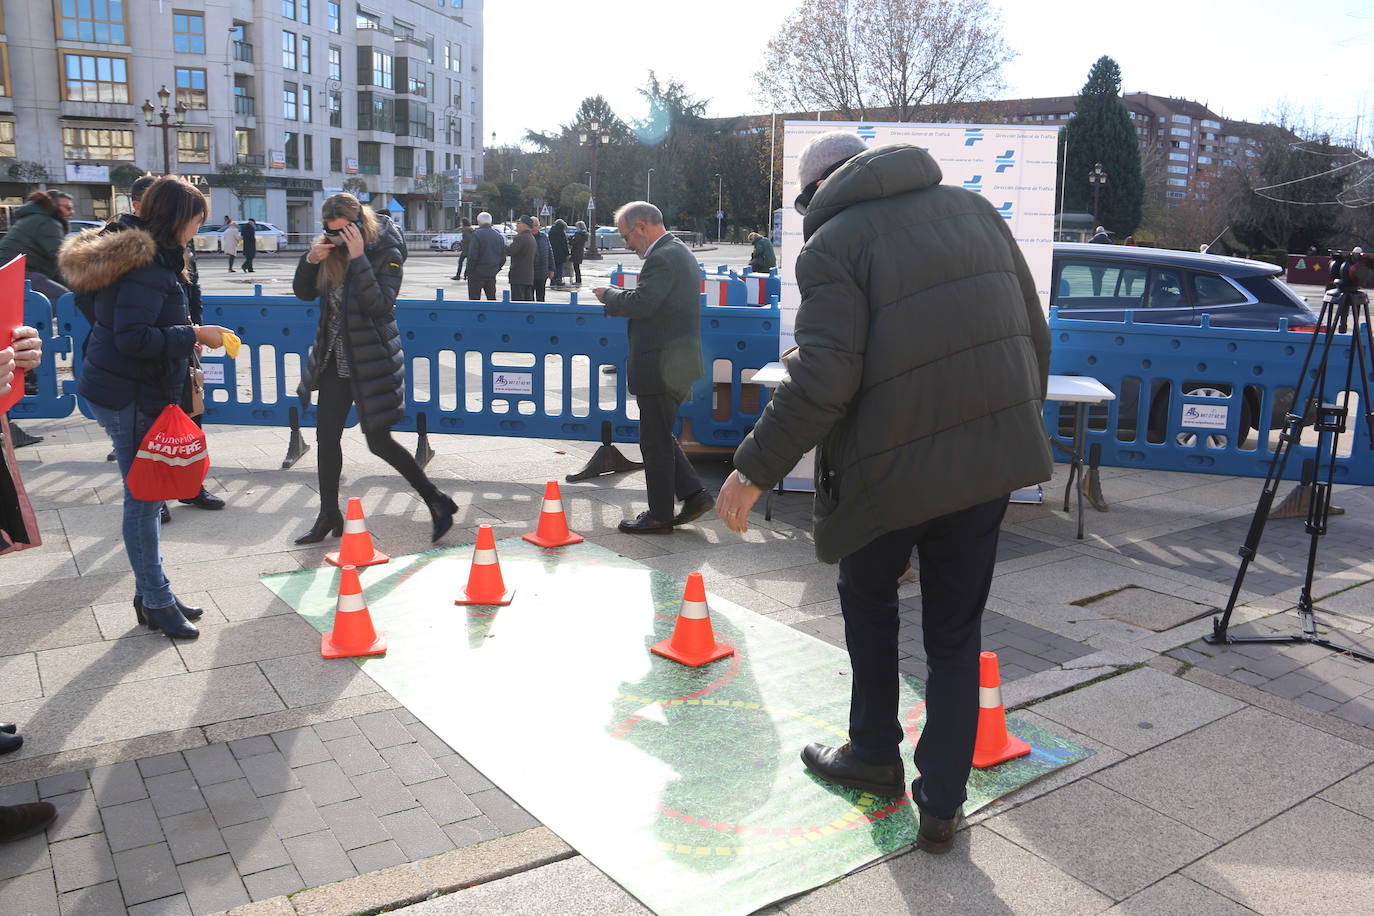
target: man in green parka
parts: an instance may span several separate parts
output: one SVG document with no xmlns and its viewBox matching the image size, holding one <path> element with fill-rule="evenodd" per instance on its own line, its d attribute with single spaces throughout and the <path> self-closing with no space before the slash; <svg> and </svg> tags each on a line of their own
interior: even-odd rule
<svg viewBox="0 0 1374 916">
<path fill-rule="evenodd" d="M 941 184 L 941 169 L 925 151 L 905 144 L 870 149 L 853 133 L 833 132 L 812 138 L 798 160 L 804 243 L 795 266 L 801 301 L 787 377 L 734 457 L 735 469 L 719 493 L 717 510 L 730 529 L 746 531 L 748 512 L 761 493 L 784 476 L 810 448 L 817 446 L 814 543 L 820 560 L 840 564 L 838 585 L 853 676 L 848 743 L 838 748 L 811 743 L 801 752 L 805 766 L 824 780 L 887 797 L 905 793 L 898 711 L 898 579 L 914 548 L 919 559 L 924 643 L 927 655 L 926 724 L 914 754 L 918 777 L 910 788 L 920 811 L 919 847 L 941 853 L 951 846 L 974 750 L 979 709 L 980 621 L 993 574 L 999 529 L 1010 491 L 1051 477 L 1051 457 L 1041 419 L 1050 350 L 1047 326 L 1030 272 L 1002 216 L 979 194 Z"/>
</svg>

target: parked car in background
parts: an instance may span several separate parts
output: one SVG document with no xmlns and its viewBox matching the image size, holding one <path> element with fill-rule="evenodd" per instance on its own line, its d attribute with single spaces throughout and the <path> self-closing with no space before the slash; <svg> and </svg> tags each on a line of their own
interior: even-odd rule
<svg viewBox="0 0 1374 916">
<path fill-rule="evenodd" d="M 432 251 L 456 251 L 461 248 L 462 240 L 461 229 L 456 228 L 436 235 L 431 238 L 429 246 Z"/>
<path fill-rule="evenodd" d="M 597 248 L 602 250 L 609 249 L 622 249 L 627 247 L 625 240 L 621 235 L 617 227 L 613 226 L 598 226 L 596 232 Z"/>
<path fill-rule="evenodd" d="M 1054 244 L 1050 304 L 1062 318 L 1124 322 L 1128 310 L 1134 323 L 1199 326 L 1206 314 L 1210 328 L 1277 330 L 1281 319 L 1286 319 L 1289 330 L 1315 331 L 1318 320 L 1305 301 L 1282 280 L 1283 268 L 1265 262 L 1175 250 L 1081 243 L 1058 242 Z M 1146 441 L 1159 443 L 1165 439 L 1171 391 L 1167 385 L 1156 385 L 1151 391 L 1125 390 L 1119 392 L 1119 435 L 1134 439 L 1141 400 L 1148 400 Z M 1209 382 L 1205 378 L 1181 382 L 1180 393 L 1188 396 L 1230 398 L 1231 385 Z M 1261 405 L 1248 391 L 1241 407 L 1241 430 L 1246 438 L 1257 428 Z M 1286 396 L 1276 396 L 1269 427 L 1280 428 L 1292 402 L 1291 390 Z M 1216 448 L 1226 446 L 1226 435 L 1211 434 L 1208 443 Z M 1186 447 L 1195 441 L 1193 432 L 1180 432 L 1177 440 Z"/>
<path fill-rule="evenodd" d="M 78 219 L 68 219 L 69 236 L 78 234 L 86 229 L 101 229 L 106 225 L 105 221 L 98 220 Z"/>
<path fill-rule="evenodd" d="M 256 233 L 256 249 L 259 253 L 278 251 L 285 241 L 285 233 L 273 224 L 255 220 L 257 228 Z M 196 252 L 212 252 L 221 250 L 220 242 L 224 226 L 221 222 L 213 225 L 208 224 L 201 227 L 194 240 L 194 248 Z M 242 221 L 238 223 L 241 236 L 246 221 Z"/>
</svg>

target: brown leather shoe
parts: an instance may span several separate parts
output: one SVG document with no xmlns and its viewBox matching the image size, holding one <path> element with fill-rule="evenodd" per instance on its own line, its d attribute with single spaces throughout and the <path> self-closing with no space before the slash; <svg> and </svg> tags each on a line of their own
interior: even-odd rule
<svg viewBox="0 0 1374 916">
<path fill-rule="evenodd" d="M 6 806 L 8 816 L 3 819 L 6 826 L 0 829 L 0 843 L 13 842 L 41 832 L 56 819 L 57 811 L 52 804 L 45 802 Z"/>
<path fill-rule="evenodd" d="M 883 797 L 900 797 L 906 792 L 904 769 L 902 762 L 887 764 L 872 764 L 858 758 L 849 743 L 836 747 L 830 747 L 817 743 L 807 744 L 800 756 L 807 769 L 826 781 L 842 786 L 859 789 Z"/>
<path fill-rule="evenodd" d="M 955 833 L 963 812 L 958 812 L 951 818 L 937 818 L 918 806 L 920 822 L 916 844 L 917 848 L 932 854 L 945 854 L 952 848 Z"/>
<path fill-rule="evenodd" d="M 684 525 L 694 521 L 712 509 L 715 503 L 713 497 L 703 488 L 685 500 L 682 509 L 671 521 L 674 526 Z"/>
<path fill-rule="evenodd" d="M 642 513 L 633 521 L 623 520 L 618 525 L 618 530 L 623 533 L 638 534 L 671 534 L 673 530 L 673 522 L 662 522 L 652 518 L 647 511 Z"/>
</svg>

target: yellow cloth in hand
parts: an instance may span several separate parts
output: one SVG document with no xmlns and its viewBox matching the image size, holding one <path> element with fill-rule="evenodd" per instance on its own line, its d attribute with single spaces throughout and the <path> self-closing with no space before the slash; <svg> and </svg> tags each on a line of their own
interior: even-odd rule
<svg viewBox="0 0 1374 916">
<path fill-rule="evenodd" d="M 222 333 L 222 344 L 230 358 L 237 358 L 241 344 L 241 339 L 236 335 L 231 332 L 226 331 Z"/>
</svg>

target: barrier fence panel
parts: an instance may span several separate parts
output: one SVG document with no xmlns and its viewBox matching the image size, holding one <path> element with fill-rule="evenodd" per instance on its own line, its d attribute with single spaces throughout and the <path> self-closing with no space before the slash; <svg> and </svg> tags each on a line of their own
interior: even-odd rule
<svg viewBox="0 0 1374 916">
<path fill-rule="evenodd" d="M 58 418 L 70 415 L 74 407 L 74 397 L 60 393 L 57 369 L 58 357 L 66 355 L 69 350 L 69 341 L 63 337 L 54 337 L 56 326 L 53 307 L 47 297 L 31 289 L 29 283 L 25 281 L 23 312 L 25 325 L 36 328 L 43 343 L 42 357 L 38 366 L 25 376 L 26 390 L 32 391 L 30 377 L 36 382 L 36 393 L 25 395 L 10 408 L 9 417 L 14 420 L 29 418 Z"/>
<path fill-rule="evenodd" d="M 719 267 L 716 273 L 709 273 L 699 264 L 702 274 L 700 293 L 705 297 L 704 304 L 711 306 L 737 306 L 749 304 L 747 286 L 742 280 L 725 266 Z M 610 276 L 610 285 L 631 290 L 637 286 L 639 270 L 627 270 L 619 263 Z"/>
<path fill-rule="evenodd" d="M 1123 322 L 1064 319 L 1055 308 L 1050 315 L 1051 373 L 1092 375 L 1118 396 L 1116 400 L 1090 410 L 1087 445 L 1100 447 L 1101 464 L 1264 478 L 1293 401 L 1303 360 L 1315 338 L 1311 332 L 1288 331 L 1285 324 L 1275 330 L 1211 329 L 1206 315 L 1198 328 L 1137 323 L 1128 311 Z M 1351 386 L 1347 432 L 1341 436 L 1335 482 L 1353 484 L 1374 483 L 1368 425 L 1357 376 Z M 1326 402 L 1344 399 L 1345 368 L 1350 357 L 1350 334 L 1336 334 L 1330 350 Z M 1048 432 L 1067 445 L 1071 441 L 1072 406 L 1049 402 L 1044 415 Z M 1317 435 L 1307 428 L 1285 469 L 1286 479 L 1299 479 L 1304 459 L 1316 457 Z M 1315 357 L 1308 378 L 1315 378 Z M 1364 368 L 1374 379 L 1374 365 Z M 1323 344 L 1317 334 L 1317 354 Z"/>
</svg>

